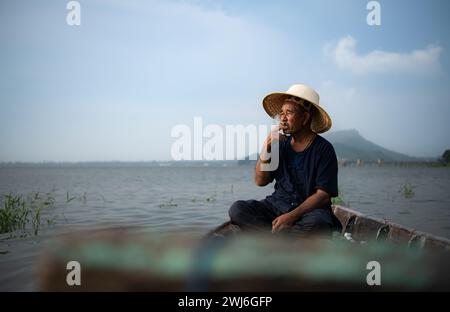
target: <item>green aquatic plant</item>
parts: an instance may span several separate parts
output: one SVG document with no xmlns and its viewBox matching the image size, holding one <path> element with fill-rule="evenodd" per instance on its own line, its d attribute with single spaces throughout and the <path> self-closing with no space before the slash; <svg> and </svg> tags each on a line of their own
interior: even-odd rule
<svg viewBox="0 0 450 312">
<path fill-rule="evenodd" d="M 331 198 L 331 201 L 332 205 L 343 205 L 345 204 L 343 200 L 340 196 L 335 197 Z"/>
<path fill-rule="evenodd" d="M 80 199 L 82 200 L 83 204 L 86 204 L 87 200 L 87 195 L 85 191 L 81 196 Z"/>
<path fill-rule="evenodd" d="M 216 194 L 214 194 L 206 198 L 206 201 L 209 202 L 213 203 L 216 202 Z"/>
<path fill-rule="evenodd" d="M 18 231 L 23 231 L 22 236 L 26 236 L 26 232 L 30 231 L 37 235 L 39 230 L 42 225 L 42 221 L 41 218 L 43 210 L 50 206 L 54 206 L 54 198 L 48 193 L 44 195 L 47 195 L 43 198 L 39 192 L 33 192 L 25 196 L 9 194 L 0 196 L 0 234 Z M 48 225 L 54 222 L 53 217 L 46 220 Z"/>
<path fill-rule="evenodd" d="M 334 205 L 338 205 L 345 206 L 349 207 L 349 202 L 345 202 L 342 196 L 340 195 L 336 196 L 338 197 L 332 197 L 331 200 L 331 204 Z M 341 189 L 342 188 L 338 187 L 338 194 L 341 194 Z"/>
<path fill-rule="evenodd" d="M 160 208 L 167 207 L 176 207 L 179 205 L 175 203 L 174 204 L 173 198 L 172 199 L 171 197 L 169 201 L 165 201 L 160 204 L 159 206 Z"/>
<path fill-rule="evenodd" d="M 65 220 L 64 212 L 55 215 L 54 210 L 56 201 L 54 195 L 55 190 L 46 193 L 34 192 L 24 195 L 8 194 L 0 195 L 0 234 L 11 233 L 10 237 L 25 237 L 32 233 L 37 236 L 40 229 L 44 226 L 51 226 L 55 224 L 58 217 L 63 217 Z M 68 207 L 70 203 L 77 199 L 81 201 L 85 204 L 87 200 L 87 196 L 86 192 L 79 196 L 70 196 L 68 190 L 59 205 L 63 207 Z"/>
<path fill-rule="evenodd" d="M 401 190 L 400 191 L 403 195 L 405 198 L 409 199 L 413 197 L 414 197 L 415 193 L 413 189 L 416 188 L 409 183 L 407 181 L 403 186 Z"/>
<path fill-rule="evenodd" d="M 68 203 L 75 199 L 77 197 L 75 196 L 70 197 L 69 195 L 69 192 L 67 190 L 66 195 L 66 203 Z"/>
<path fill-rule="evenodd" d="M 30 219 L 30 210 L 25 201 L 22 197 L 9 194 L 1 196 L 0 219 L 0 233 L 6 233 L 25 228 L 25 226 L 29 223 Z"/>
</svg>

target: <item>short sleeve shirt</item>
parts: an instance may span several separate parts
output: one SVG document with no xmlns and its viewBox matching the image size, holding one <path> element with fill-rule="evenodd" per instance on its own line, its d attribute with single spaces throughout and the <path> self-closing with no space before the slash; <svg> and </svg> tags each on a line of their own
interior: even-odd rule
<svg viewBox="0 0 450 312">
<path fill-rule="evenodd" d="M 332 197 L 338 196 L 338 171 L 337 158 L 332 144 L 322 137 L 317 135 L 309 147 L 305 150 L 301 152 L 294 151 L 291 146 L 291 137 L 279 143 L 279 167 L 272 173 L 275 181 L 275 190 L 273 194 L 269 195 L 266 199 L 279 213 L 285 213 L 290 211 L 302 203 L 307 198 L 315 193 L 318 188 L 326 192 Z M 331 201 L 321 208 L 331 209 Z"/>
</svg>

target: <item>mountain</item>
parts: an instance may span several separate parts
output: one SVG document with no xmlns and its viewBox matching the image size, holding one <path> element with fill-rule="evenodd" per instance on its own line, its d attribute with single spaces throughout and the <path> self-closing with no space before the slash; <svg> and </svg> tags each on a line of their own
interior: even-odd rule
<svg viewBox="0 0 450 312">
<path fill-rule="evenodd" d="M 366 161 L 376 161 L 380 159 L 384 161 L 421 161 L 423 159 L 410 156 L 389 150 L 367 140 L 361 136 L 357 130 L 352 129 L 350 130 L 344 130 L 332 132 L 322 136 L 333 144 L 338 158 L 353 161 L 360 159 Z"/>
</svg>

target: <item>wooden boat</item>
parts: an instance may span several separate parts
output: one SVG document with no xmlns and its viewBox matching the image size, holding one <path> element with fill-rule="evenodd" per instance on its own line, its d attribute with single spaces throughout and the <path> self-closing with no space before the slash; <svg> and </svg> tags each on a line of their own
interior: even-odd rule
<svg viewBox="0 0 450 312">
<path fill-rule="evenodd" d="M 410 248 L 429 250 L 433 251 L 440 250 L 450 251 L 450 239 L 437 236 L 410 228 L 386 220 L 368 216 L 351 209 L 337 205 L 331 207 L 333 212 L 342 224 L 342 232 L 338 235 L 347 240 L 353 242 L 367 243 L 375 241 L 380 242 L 386 242 L 398 245 L 404 245 Z M 239 231 L 237 227 L 228 222 L 224 223 L 208 233 L 206 237 L 219 236 L 228 236 Z"/>
</svg>

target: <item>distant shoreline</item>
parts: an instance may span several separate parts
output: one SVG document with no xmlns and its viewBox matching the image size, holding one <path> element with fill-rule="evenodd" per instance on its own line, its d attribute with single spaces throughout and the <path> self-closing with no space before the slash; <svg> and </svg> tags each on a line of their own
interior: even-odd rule
<svg viewBox="0 0 450 312">
<path fill-rule="evenodd" d="M 256 164 L 256 160 L 234 160 L 232 161 L 100 161 L 78 162 L 0 162 L 0 168 L 30 168 L 34 167 L 49 168 L 91 167 L 154 167 L 158 168 L 171 167 L 228 167 L 252 165 L 252 166 Z M 446 163 L 438 160 L 432 161 L 390 161 L 382 162 L 361 160 L 360 162 L 356 161 L 340 160 L 338 162 L 340 167 L 365 167 L 363 166 L 373 167 L 450 167 L 450 163 Z"/>
</svg>

